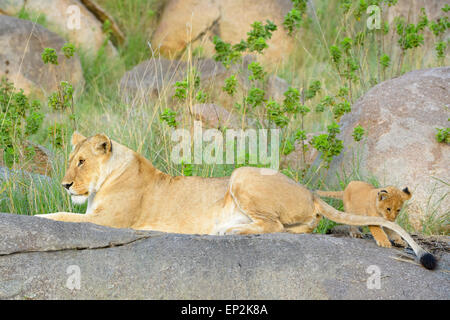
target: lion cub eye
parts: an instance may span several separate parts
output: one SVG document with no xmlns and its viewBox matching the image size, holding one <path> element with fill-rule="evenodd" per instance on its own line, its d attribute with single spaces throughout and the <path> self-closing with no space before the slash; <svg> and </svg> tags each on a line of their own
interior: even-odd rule
<svg viewBox="0 0 450 320">
<path fill-rule="evenodd" d="M 78 166 L 80 166 L 86 161 L 84 159 L 79 159 Z"/>
<path fill-rule="evenodd" d="M 390 212 L 391 210 L 391 208 L 386 208 L 388 209 L 386 210 Z"/>
</svg>

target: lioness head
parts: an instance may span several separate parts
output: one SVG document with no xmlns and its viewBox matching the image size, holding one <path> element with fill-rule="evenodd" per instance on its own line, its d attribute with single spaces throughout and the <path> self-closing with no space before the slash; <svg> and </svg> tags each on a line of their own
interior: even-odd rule
<svg viewBox="0 0 450 320">
<path fill-rule="evenodd" d="M 97 191 L 96 187 L 101 176 L 102 168 L 111 156 L 112 150 L 112 143 L 109 137 L 103 134 L 98 134 L 88 138 L 76 132 L 72 136 L 71 143 L 73 148 L 70 154 L 68 166 L 66 173 L 62 181 L 63 186 L 71 196 L 73 202 L 80 204 L 85 202 L 90 194 Z"/>
<path fill-rule="evenodd" d="M 406 186 L 402 191 L 394 187 L 387 187 L 382 190 L 378 192 L 376 204 L 377 212 L 383 216 L 386 220 L 394 221 L 402 208 L 405 201 L 411 198 L 411 193 Z"/>
</svg>

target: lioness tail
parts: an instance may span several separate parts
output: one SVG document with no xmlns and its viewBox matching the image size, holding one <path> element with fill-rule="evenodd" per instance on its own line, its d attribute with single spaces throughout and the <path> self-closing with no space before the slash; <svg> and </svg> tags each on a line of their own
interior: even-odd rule
<svg viewBox="0 0 450 320">
<path fill-rule="evenodd" d="M 320 196 L 323 197 L 339 199 L 343 199 L 344 192 L 342 191 L 326 191 L 316 190 L 315 193 Z"/>
</svg>

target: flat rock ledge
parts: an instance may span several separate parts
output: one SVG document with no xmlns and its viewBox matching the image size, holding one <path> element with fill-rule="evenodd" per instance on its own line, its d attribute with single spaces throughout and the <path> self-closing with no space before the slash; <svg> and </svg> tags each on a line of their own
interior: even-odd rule
<svg viewBox="0 0 450 320">
<path fill-rule="evenodd" d="M 309 234 L 296 235 L 283 233 L 246 236 L 219 236 L 185 235 L 109 228 L 87 223 L 65 223 L 34 217 L 0 213 L 0 299 L 450 299 L 450 258 L 448 253 L 441 254 L 438 270 L 430 271 L 408 261 L 408 256 L 402 249 L 388 249 L 377 247 L 373 240 L 345 238 L 327 235 Z M 379 269 L 379 290 L 375 279 L 378 275 Z"/>
</svg>

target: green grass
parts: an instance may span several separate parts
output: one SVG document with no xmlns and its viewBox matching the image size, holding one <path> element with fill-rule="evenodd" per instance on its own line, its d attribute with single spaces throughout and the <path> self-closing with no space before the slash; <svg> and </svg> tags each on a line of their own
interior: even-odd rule
<svg viewBox="0 0 450 320">
<path fill-rule="evenodd" d="M 170 162 L 170 151 L 174 144 L 170 139 L 171 129 L 159 121 L 159 114 L 166 108 L 176 108 L 181 113 L 188 113 L 185 105 L 174 105 L 168 95 L 160 98 L 133 101 L 133 106 L 126 104 L 118 89 L 118 84 L 123 73 L 143 61 L 153 57 L 153 51 L 149 44 L 161 7 L 161 1 L 132 0 L 128 1 L 112 0 L 100 0 L 100 4 L 112 15 L 126 36 L 127 44 L 119 49 L 117 57 L 112 57 L 102 50 L 95 56 L 90 55 L 81 48 L 77 48 L 77 53 L 81 60 L 86 83 L 76 99 L 77 130 L 86 135 L 90 135 L 101 132 L 142 154 L 161 170 L 173 175 L 182 175 L 182 167 Z M 339 75 L 330 60 L 330 46 L 337 44 L 344 35 L 354 38 L 357 33 L 366 29 L 364 21 L 356 21 L 350 12 L 343 17 L 337 1 L 316 1 L 317 5 L 294 40 L 297 45 L 293 54 L 285 58 L 286 64 L 275 71 L 293 86 L 300 88 L 316 80 L 322 81 L 322 90 L 319 96 L 307 103 L 312 110 L 322 97 L 336 94 L 341 86 L 349 83 Z M 42 130 L 35 136 L 35 141 L 50 148 L 56 153 L 50 183 L 38 184 L 18 176 L 1 185 L 0 211 L 24 214 L 64 211 L 84 212 L 85 208 L 72 205 L 60 184 L 69 150 L 68 142 L 72 129 L 67 130 L 64 150 L 53 149 L 46 135 L 46 128 L 53 123 L 55 118 L 62 119 L 70 129 L 72 123 L 62 116 L 48 110 L 48 115 Z M 354 50 L 353 55 L 360 63 L 359 79 L 352 84 L 351 98 L 353 102 L 375 84 L 411 70 L 442 65 L 441 61 L 426 53 L 431 49 L 419 48 L 407 53 L 401 70 L 397 69 L 398 52 L 386 48 L 394 63 L 384 72 L 379 71 L 377 46 L 391 48 L 398 45 L 387 37 L 383 41 L 376 39 L 368 39 L 363 47 Z M 320 177 L 304 176 L 303 172 L 285 171 L 287 175 L 313 189 L 343 190 L 350 180 L 363 180 L 378 186 L 378 181 L 371 176 L 363 176 L 357 161 L 352 172 L 339 176 L 337 185 L 326 185 Z M 330 111 L 319 114 L 312 112 L 305 117 L 305 129 L 309 132 L 323 131 L 332 119 Z M 193 174 L 208 177 L 225 176 L 230 174 L 235 166 L 205 165 L 193 165 Z M 440 232 L 442 225 L 448 224 L 448 217 L 442 221 L 441 215 L 431 209 L 424 222 L 423 234 Z M 325 233 L 335 224 L 324 218 L 315 232 Z M 397 221 L 407 230 L 411 230 L 406 210 L 402 211 Z M 298 118 L 286 130 L 286 135 L 291 134 L 301 126 Z M 185 59 L 195 64 L 191 50 L 186 50 Z M 330 204 L 342 210 L 342 201 L 330 200 Z M 30 19 L 37 18 L 22 11 L 21 17 Z M 45 19 L 41 18 L 40 23 L 45 23 Z"/>
</svg>

